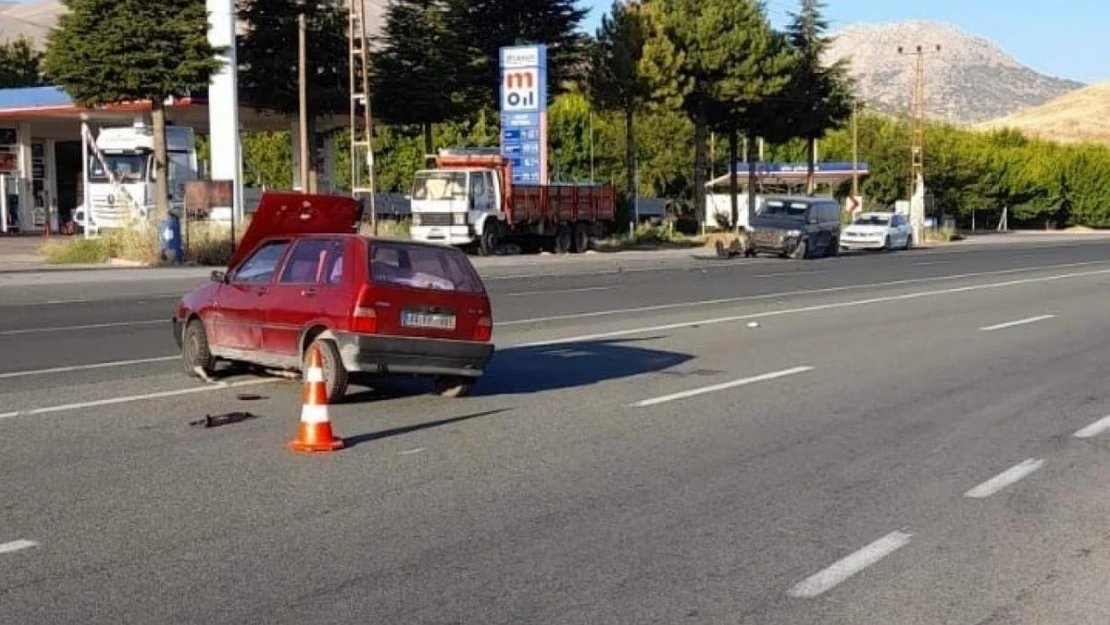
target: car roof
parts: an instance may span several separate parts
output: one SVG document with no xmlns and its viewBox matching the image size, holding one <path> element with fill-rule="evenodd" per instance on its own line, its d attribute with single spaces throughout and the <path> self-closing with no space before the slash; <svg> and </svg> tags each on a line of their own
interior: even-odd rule
<svg viewBox="0 0 1110 625">
<path fill-rule="evenodd" d="M 836 201 L 834 197 L 811 196 L 797 195 L 772 195 L 764 197 L 764 201 L 777 201 L 801 203 L 830 202 L 834 202 Z"/>
<path fill-rule="evenodd" d="M 305 233 L 285 236 L 276 235 L 272 238 L 326 238 L 333 239 L 337 238 L 350 239 L 350 238 L 363 240 L 371 244 L 381 243 L 431 249 L 442 250 L 452 253 L 465 254 L 460 250 L 452 246 L 437 243 L 392 237 L 365 235 L 354 233 Z"/>
</svg>

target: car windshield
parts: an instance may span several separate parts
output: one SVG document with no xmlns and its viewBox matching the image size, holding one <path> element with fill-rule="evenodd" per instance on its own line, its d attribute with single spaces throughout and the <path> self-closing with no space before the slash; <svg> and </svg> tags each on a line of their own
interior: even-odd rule
<svg viewBox="0 0 1110 625">
<path fill-rule="evenodd" d="M 484 292 L 481 280 L 463 253 L 453 248 L 410 245 L 395 243 L 375 242 L 371 248 L 370 268 L 371 278 L 375 283 L 424 289 L 476 293 Z"/>
<path fill-rule="evenodd" d="M 767 201 L 764 205 L 760 213 L 761 215 L 772 216 L 803 217 L 806 213 L 807 205 L 799 202 L 791 202 L 789 203 L 777 201 Z"/>
<path fill-rule="evenodd" d="M 89 176 L 91 181 L 107 182 L 109 177 L 104 164 L 118 182 L 133 182 L 145 180 L 148 160 L 147 155 L 131 153 L 129 154 L 105 154 L 102 160 L 94 156 L 90 158 Z"/>
<path fill-rule="evenodd" d="M 466 196 L 466 172 L 429 171 L 417 173 L 414 184 L 414 188 L 412 196 L 414 200 L 464 200 Z"/>
<path fill-rule="evenodd" d="M 890 217 L 883 215 L 864 215 L 859 217 L 853 222 L 855 225 L 884 226 L 890 224 Z"/>
</svg>

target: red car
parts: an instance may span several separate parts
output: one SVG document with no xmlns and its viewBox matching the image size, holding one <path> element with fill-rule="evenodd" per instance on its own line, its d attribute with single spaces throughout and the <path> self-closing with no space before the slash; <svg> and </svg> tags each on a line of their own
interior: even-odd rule
<svg viewBox="0 0 1110 625">
<path fill-rule="evenodd" d="M 447 396 L 465 396 L 482 373 L 493 353 L 491 305 L 483 283 L 465 253 L 452 247 L 401 240 L 368 238 L 356 235 L 361 206 L 351 198 L 293 193 L 266 193 L 225 271 L 213 271 L 211 281 L 182 297 L 171 322 L 187 374 L 211 376 L 219 360 L 302 372 L 311 345 L 321 349 L 329 402 L 336 402 L 345 395 L 350 374 L 423 376 L 434 379 L 437 393 Z"/>
</svg>

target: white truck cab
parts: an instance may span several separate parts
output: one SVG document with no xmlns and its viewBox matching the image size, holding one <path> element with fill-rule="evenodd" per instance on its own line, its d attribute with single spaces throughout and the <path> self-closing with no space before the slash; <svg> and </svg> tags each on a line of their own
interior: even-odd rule
<svg viewBox="0 0 1110 625">
<path fill-rule="evenodd" d="M 503 177 L 500 154 L 495 150 L 472 149 L 468 150 L 441 150 L 436 159 L 438 168 L 422 170 L 416 173 L 411 199 L 412 222 L 409 236 L 414 240 L 443 243 L 448 245 L 465 246 L 481 241 L 484 233 L 488 232 L 494 241 L 502 235 Z"/>
<path fill-rule="evenodd" d="M 91 214 L 91 228 L 95 230 L 125 227 L 135 220 L 144 220 L 155 208 L 154 145 L 153 129 L 145 125 L 134 126 L 101 128 L 96 140 L 95 150 L 90 150 L 89 165 L 89 195 L 93 210 L 87 211 L 83 203 L 77 209 L 73 221 L 88 229 Z M 171 207 L 181 209 L 184 204 L 186 183 L 198 179 L 198 168 L 195 133 L 192 127 L 166 126 L 168 169 L 168 183 Z"/>
</svg>

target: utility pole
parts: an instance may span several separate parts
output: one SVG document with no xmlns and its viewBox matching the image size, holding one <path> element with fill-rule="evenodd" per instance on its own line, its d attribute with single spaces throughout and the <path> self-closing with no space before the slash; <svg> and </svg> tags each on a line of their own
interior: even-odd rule
<svg viewBox="0 0 1110 625">
<path fill-rule="evenodd" d="M 298 17 L 298 75 L 299 97 L 299 159 L 300 181 L 302 193 L 310 193 L 310 156 L 311 152 L 309 143 L 307 95 L 307 31 L 305 2 L 302 0 Z"/>
<path fill-rule="evenodd" d="M 912 133 L 910 191 L 909 195 L 910 205 L 910 221 L 913 231 L 913 240 L 919 243 L 924 241 L 925 235 L 924 227 L 925 221 L 924 197 L 920 202 L 915 202 L 914 191 L 918 179 L 922 180 L 922 188 L 924 192 L 924 135 L 925 113 L 925 68 L 924 63 L 925 55 L 929 53 L 939 53 L 942 47 L 938 44 L 933 48 L 927 49 L 921 45 L 916 45 L 912 51 L 898 46 L 898 53 L 907 56 L 913 56 L 915 61 L 912 104 Z"/>
<path fill-rule="evenodd" d="M 859 193 L 859 153 L 858 149 L 859 139 L 859 134 L 858 119 L 860 106 L 858 100 L 853 101 L 851 122 L 852 130 L 852 149 L 853 157 L 852 190 L 851 192 L 853 200 L 858 199 Z"/>
<path fill-rule="evenodd" d="M 912 197 L 915 184 L 918 178 L 924 179 L 924 134 L 925 112 L 925 70 L 924 59 L 926 54 L 940 52 L 942 47 L 938 44 L 932 49 L 927 49 L 918 44 L 912 51 L 902 47 L 897 48 L 899 54 L 914 57 L 914 68 L 913 91 L 911 103 L 912 131 L 911 160 L 910 197 Z"/>
</svg>

